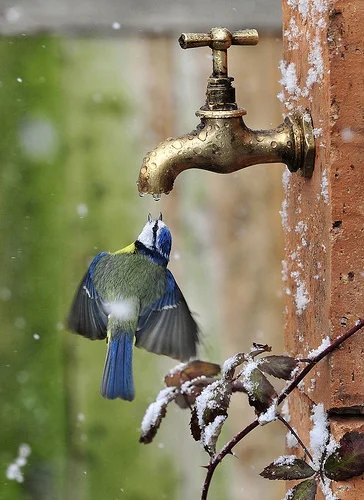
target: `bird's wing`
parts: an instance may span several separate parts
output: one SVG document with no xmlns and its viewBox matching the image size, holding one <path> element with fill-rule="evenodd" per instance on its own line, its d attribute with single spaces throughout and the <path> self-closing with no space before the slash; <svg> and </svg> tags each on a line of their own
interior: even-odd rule
<svg viewBox="0 0 364 500">
<path fill-rule="evenodd" d="M 107 252 L 101 252 L 92 261 L 76 292 L 67 320 L 67 325 L 68 329 L 89 338 L 93 340 L 98 339 L 105 339 L 107 334 L 107 320 L 108 314 L 105 305 L 99 296 L 95 288 L 93 280 L 93 275 L 96 265 L 102 257 L 108 254 Z"/>
<path fill-rule="evenodd" d="M 198 342 L 198 327 L 178 286 L 171 272 L 167 270 L 166 290 L 163 296 L 150 306 L 146 307 L 141 311 L 136 332 L 136 340 L 135 345 L 157 354 L 163 354 L 184 361 L 192 357 L 196 356 L 196 346 Z"/>
</svg>

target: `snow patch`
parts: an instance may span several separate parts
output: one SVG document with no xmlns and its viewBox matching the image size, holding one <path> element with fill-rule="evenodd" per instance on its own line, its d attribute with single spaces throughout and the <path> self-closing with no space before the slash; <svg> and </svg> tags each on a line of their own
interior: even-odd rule
<svg viewBox="0 0 364 500">
<path fill-rule="evenodd" d="M 322 341 L 319 347 L 310 351 L 308 354 L 308 359 L 313 359 L 317 356 L 327 348 L 328 348 L 330 344 L 330 340 L 329 336 L 326 336 Z"/>
<path fill-rule="evenodd" d="M 273 421 L 276 420 L 277 416 L 277 398 L 275 398 L 272 402 L 272 403 L 267 410 L 259 415 L 258 420 L 260 425 L 264 425 Z"/>
<path fill-rule="evenodd" d="M 168 404 L 174 397 L 175 389 L 174 387 L 167 387 L 159 392 L 156 401 L 149 405 L 141 423 L 141 430 L 143 434 L 148 433 L 149 429 L 155 426 L 158 421 L 160 417 L 162 412 L 162 408 Z"/>
<path fill-rule="evenodd" d="M 294 455 L 283 455 L 274 460 L 273 464 L 278 466 L 282 466 L 293 465 L 297 457 Z"/>
<path fill-rule="evenodd" d="M 219 385 L 221 385 L 221 381 L 217 380 L 205 388 L 202 392 L 196 399 L 195 406 L 196 404 L 196 413 L 200 429 L 204 429 L 204 414 L 207 409 L 213 410 L 218 408 L 218 404 L 214 398 L 218 389 Z"/>
<path fill-rule="evenodd" d="M 210 449 L 214 449 L 217 438 L 221 431 L 223 425 L 227 417 L 226 415 L 218 415 L 215 419 L 204 428 L 202 433 L 201 442 L 204 447 Z"/>
<path fill-rule="evenodd" d="M 320 465 L 323 453 L 324 453 L 326 445 L 329 439 L 329 431 L 327 415 L 326 411 L 322 403 L 318 403 L 317 405 L 314 405 L 312 409 L 311 420 L 313 424 L 312 428 L 310 432 L 310 444 L 312 459 L 314 466 L 318 469 Z"/>
</svg>

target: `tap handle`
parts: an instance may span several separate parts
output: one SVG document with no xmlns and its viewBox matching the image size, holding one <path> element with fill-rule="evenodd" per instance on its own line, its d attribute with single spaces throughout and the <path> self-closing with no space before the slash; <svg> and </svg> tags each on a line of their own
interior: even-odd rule
<svg viewBox="0 0 364 500">
<path fill-rule="evenodd" d="M 256 45 L 259 40 L 259 36 L 257 30 L 253 29 L 248 29 L 236 31 L 232 33 L 225 28 L 212 28 L 209 33 L 182 33 L 178 41 L 182 49 L 207 46 L 212 49 L 213 61 L 213 77 L 218 78 L 227 78 L 227 49 L 232 45 Z"/>
</svg>

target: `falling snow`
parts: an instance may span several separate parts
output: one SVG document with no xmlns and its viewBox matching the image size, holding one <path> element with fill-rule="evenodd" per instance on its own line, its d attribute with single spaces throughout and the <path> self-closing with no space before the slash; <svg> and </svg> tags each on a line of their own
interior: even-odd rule
<svg viewBox="0 0 364 500">
<path fill-rule="evenodd" d="M 88 207 L 85 203 L 81 203 L 77 205 L 77 212 L 80 218 L 83 218 L 87 216 L 88 214 Z"/>
<path fill-rule="evenodd" d="M 343 142 L 348 143 L 352 142 L 354 138 L 354 133 L 352 129 L 348 127 L 349 128 L 343 128 L 340 133 Z"/>
<path fill-rule="evenodd" d="M 14 462 L 8 465 L 6 472 L 7 479 L 16 481 L 21 484 L 24 480 L 24 475 L 22 469 L 27 463 L 27 459 L 31 453 L 31 449 L 29 445 L 24 443 L 19 446 L 18 455 Z"/>
</svg>

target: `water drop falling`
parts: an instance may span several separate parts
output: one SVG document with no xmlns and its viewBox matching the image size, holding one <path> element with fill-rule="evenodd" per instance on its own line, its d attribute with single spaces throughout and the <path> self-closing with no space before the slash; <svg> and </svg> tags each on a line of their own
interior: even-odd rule
<svg viewBox="0 0 364 500">
<path fill-rule="evenodd" d="M 160 201 L 161 197 L 161 194 L 157 193 L 153 193 L 152 196 L 154 201 Z"/>
</svg>

